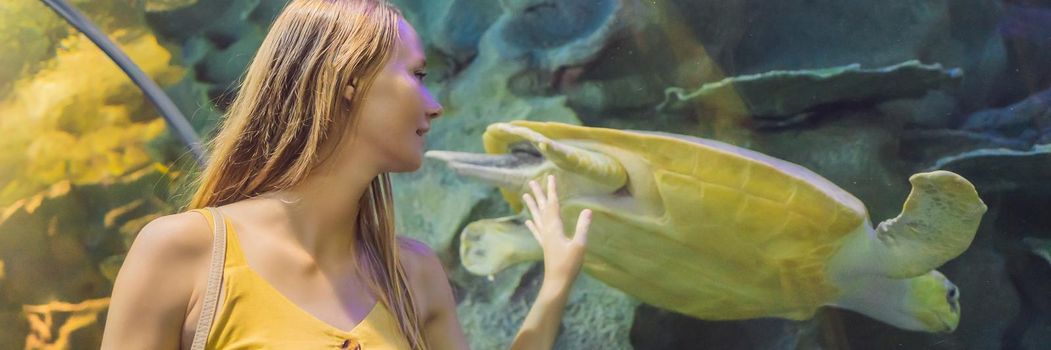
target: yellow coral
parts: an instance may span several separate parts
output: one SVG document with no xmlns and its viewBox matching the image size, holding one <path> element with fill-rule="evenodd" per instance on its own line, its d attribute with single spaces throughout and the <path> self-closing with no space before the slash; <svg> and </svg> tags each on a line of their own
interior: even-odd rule
<svg viewBox="0 0 1051 350">
<path fill-rule="evenodd" d="M 72 35 L 62 41 L 61 49 L 45 68 L 32 76 L 16 82 L 14 92 L 0 103 L 0 133 L 6 136 L 0 140 L 0 163 L 9 171 L 0 173 L 0 182 L 8 183 L 0 192 L 0 205 L 39 191 L 58 180 L 68 179 L 76 183 L 90 183 L 114 178 L 152 163 L 145 149 L 145 144 L 167 130 L 164 121 L 154 116 L 153 106 L 146 103 L 137 86 L 100 50 L 83 35 Z M 174 83 L 183 76 L 185 70 L 172 64 L 170 53 L 149 33 L 117 29 L 110 35 L 117 38 L 122 49 L 150 76 L 162 85 Z"/>
<path fill-rule="evenodd" d="M 99 313 L 105 311 L 109 305 L 110 298 L 89 299 L 76 304 L 59 301 L 55 301 L 42 305 L 23 305 L 23 313 L 29 324 L 30 329 L 25 342 L 25 349 L 71 349 L 70 339 L 73 332 L 88 327 L 97 323 Z M 52 331 L 56 319 L 62 320 L 56 335 Z M 69 314 L 64 318 L 56 318 L 54 314 Z"/>
</svg>

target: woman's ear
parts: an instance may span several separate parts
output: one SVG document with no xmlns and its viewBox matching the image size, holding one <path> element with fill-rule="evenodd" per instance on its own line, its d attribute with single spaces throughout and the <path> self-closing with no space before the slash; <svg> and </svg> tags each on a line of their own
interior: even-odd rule
<svg viewBox="0 0 1051 350">
<path fill-rule="evenodd" d="M 348 101 L 352 101 L 358 82 L 357 78 L 354 78 L 346 88 L 343 95 Z"/>
</svg>

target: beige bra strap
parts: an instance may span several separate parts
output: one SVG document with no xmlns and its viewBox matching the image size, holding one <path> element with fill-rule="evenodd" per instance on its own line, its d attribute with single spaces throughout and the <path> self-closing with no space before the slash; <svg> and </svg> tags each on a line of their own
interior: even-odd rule
<svg viewBox="0 0 1051 350">
<path fill-rule="evenodd" d="M 226 248 L 226 226 L 222 213 L 215 207 L 206 207 L 211 213 L 213 224 L 213 232 L 214 236 L 207 284 L 201 311 L 192 343 L 191 350 L 204 350 L 207 339 L 211 328 L 218 302 L 218 298 L 220 290 L 224 265 Z"/>
</svg>

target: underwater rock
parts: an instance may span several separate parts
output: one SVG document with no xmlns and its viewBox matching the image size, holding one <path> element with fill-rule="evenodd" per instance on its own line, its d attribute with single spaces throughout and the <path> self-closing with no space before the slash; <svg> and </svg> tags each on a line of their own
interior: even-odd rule
<svg viewBox="0 0 1051 350">
<path fill-rule="evenodd" d="M 623 0 L 554 1 L 542 0 L 513 0 L 502 2 L 507 20 L 499 30 L 499 50 L 507 50 L 507 56 L 527 60 L 540 69 L 550 71 L 563 67 L 582 64 L 592 59 L 605 45 L 610 38 L 630 22 L 627 17 L 627 4 L 632 2 Z"/>
<path fill-rule="evenodd" d="M 216 47 L 225 48 L 240 38 L 238 34 L 244 33 L 244 27 L 256 25 L 252 20 L 251 15 L 260 5 L 261 1 L 285 3 L 281 0 L 231 0 L 229 1 L 198 1 L 188 6 L 148 12 L 145 15 L 147 22 L 157 35 L 175 43 L 181 44 L 190 39 L 196 37 L 204 38 L 212 42 Z"/>
<path fill-rule="evenodd" d="M 785 0 L 772 3 L 761 1 L 746 1 L 746 11 L 727 13 L 735 17 L 722 20 L 730 26 L 746 26 L 747 35 L 726 37 L 727 42 L 718 42 L 719 36 L 698 37 L 707 46 L 734 46 L 730 63 L 723 64 L 729 76 L 758 73 L 775 70 L 797 70 L 836 66 L 857 62 L 865 67 L 884 66 L 911 59 L 920 59 L 926 62 L 939 62 L 948 67 L 960 67 L 967 75 L 952 92 L 963 111 L 975 110 L 1009 97 L 1018 81 L 1009 77 L 1008 52 L 997 26 L 1003 2 L 983 0 L 882 1 L 854 0 L 815 3 L 808 0 Z M 705 22 L 686 22 L 692 27 L 708 26 Z M 700 3 L 715 2 L 719 0 L 693 0 Z M 703 29 L 694 29 L 698 33 L 705 33 Z"/>
<path fill-rule="evenodd" d="M 214 84 L 218 86 L 229 86 L 235 84 L 251 61 L 254 56 L 245 54 L 247 52 L 254 52 L 261 45 L 264 38 L 263 29 L 257 26 L 246 26 L 243 33 L 239 33 L 239 39 L 224 47 L 212 47 L 200 60 L 195 66 L 196 70 L 196 76 L 199 81 Z"/>
<path fill-rule="evenodd" d="M 964 130 L 989 134 L 1002 137 L 1015 139 L 1030 144 L 1040 144 L 1051 143 L 1051 89 L 1033 95 L 1021 101 L 1006 107 L 983 110 L 969 115 L 960 128 Z"/>
<path fill-rule="evenodd" d="M 595 60 L 600 52 L 619 34 L 628 32 L 637 22 L 636 2 L 623 0 L 575 1 L 516 0 L 505 3 L 505 9 L 511 16 L 498 33 L 499 40 L 494 41 L 497 47 L 505 56 L 527 63 L 528 69 L 513 76 L 510 85 L 513 92 L 519 95 L 550 95 L 562 89 L 563 85 L 572 84 L 584 70 L 583 66 Z"/>
<path fill-rule="evenodd" d="M 1014 268 L 1010 271 L 1011 285 L 1018 290 L 1022 304 L 1017 316 L 1002 337 L 1003 349 L 1042 349 L 1051 343 L 1051 252 L 1051 240 L 1046 237 L 1026 237 L 1022 238 L 1020 247 L 1026 251 L 1016 256 L 1012 256 Z"/>
<path fill-rule="evenodd" d="M 192 112 L 185 115 L 199 135 L 212 135 L 221 115 L 232 101 L 237 83 L 264 37 L 265 29 L 272 21 L 287 2 L 286 0 L 233 0 L 229 1 L 197 1 L 185 6 L 147 10 L 145 18 L 155 34 L 164 41 L 180 48 L 179 62 L 187 67 L 188 72 L 182 80 L 165 88 L 166 92 L 180 110 Z M 169 135 L 165 135 L 156 142 L 156 159 L 179 160 L 182 150 L 174 148 Z"/>
<path fill-rule="evenodd" d="M 1009 106 L 978 111 L 966 117 L 958 129 L 926 129 L 910 130 L 903 134 L 904 148 L 912 150 L 911 160 L 923 166 L 927 171 L 935 169 L 949 169 L 966 175 L 980 185 L 984 191 L 999 191 L 1020 188 L 1030 188 L 1036 190 L 1051 190 L 1051 186 L 1044 178 L 1051 168 L 1051 90 L 1045 90 Z M 990 173 L 988 169 L 998 169 Z"/>
<path fill-rule="evenodd" d="M 662 92 L 664 80 L 657 76 L 650 74 L 633 74 L 628 76 L 605 79 L 592 79 L 581 81 L 573 86 L 566 89 L 565 93 L 571 105 L 577 109 L 583 109 L 594 114 L 607 113 L 612 110 L 632 110 L 636 111 L 648 108 L 661 102 L 663 97 Z"/>
<path fill-rule="evenodd" d="M 953 117 L 957 114 L 957 101 L 945 90 L 933 90 L 921 98 L 915 99 L 904 99 L 885 102 L 875 107 L 879 112 L 892 118 L 902 121 L 904 125 L 908 125 L 913 128 L 922 128 L 935 129 L 956 127 L 960 122 Z"/>
<path fill-rule="evenodd" d="M 979 304 L 963 308 L 964 319 L 960 328 L 971 329 L 958 337 L 970 348 L 1043 349 L 1032 344 L 1047 344 L 1049 333 L 1040 334 L 1051 325 L 1051 277 L 1051 265 L 1033 253 L 1024 242 L 1031 238 L 1048 239 L 1046 227 L 1051 227 L 1051 216 L 1046 215 L 1049 196 L 1044 192 L 1024 188 L 1013 191 L 999 192 L 990 195 L 990 218 L 983 220 L 983 225 L 970 251 L 960 258 L 947 265 L 947 273 L 975 286 L 970 294 L 964 292 L 963 298 L 969 300 L 981 300 Z M 997 257 L 988 261 L 964 259 L 973 252 Z M 1043 338 L 1043 343 L 1032 343 L 1030 341 Z"/>
<path fill-rule="evenodd" d="M 1051 90 L 1045 90 L 1006 107 L 982 110 L 965 117 L 957 129 L 944 128 L 932 129 L 914 129 L 902 131 L 902 156 L 915 165 L 918 171 L 929 171 L 937 169 L 945 169 L 960 173 L 975 182 L 982 191 L 1003 191 L 1021 188 L 1028 188 L 1035 191 L 1051 191 L 1051 186 L 1045 178 L 1051 169 Z M 988 169 L 997 169 L 993 173 Z"/>
<path fill-rule="evenodd" d="M 147 21 L 157 35 L 167 41 L 182 48 L 181 62 L 191 69 L 190 76 L 203 85 L 196 88 L 203 88 L 220 109 L 224 109 L 232 96 L 237 82 L 253 55 L 245 53 L 255 52 L 262 41 L 265 29 L 286 1 L 280 0 L 232 0 L 228 1 L 199 1 L 190 5 L 162 11 L 152 11 L 145 14 Z M 194 111 L 202 107 L 194 101 L 193 105 L 177 104 L 183 111 Z"/>
<path fill-rule="evenodd" d="M 1032 142 L 999 136 L 989 133 L 976 132 L 958 129 L 941 128 L 939 129 L 908 129 L 901 132 L 902 151 L 901 157 L 924 168 L 930 169 L 940 158 L 981 149 L 1005 149 L 1023 151 L 1032 147 Z"/>
<path fill-rule="evenodd" d="M 188 6 L 192 5 L 198 2 L 198 0 L 145 0 L 145 10 L 148 12 L 169 11 Z"/>
<path fill-rule="evenodd" d="M 690 85 L 700 81 L 717 81 L 726 77 L 724 71 L 728 69 L 719 65 L 729 61 L 723 57 L 732 54 L 732 48 L 715 44 L 723 39 L 742 36 L 748 27 L 740 25 L 739 16 L 747 7 L 744 1 L 703 2 L 699 1 L 657 1 L 642 3 L 631 8 L 630 24 L 624 30 L 626 34 L 616 36 L 601 53 L 601 58 L 568 72 L 568 79 L 561 79 L 558 89 L 567 96 L 570 105 L 580 113 L 593 115 L 588 125 L 603 125 L 606 119 L 619 119 L 630 122 L 637 120 L 641 125 L 653 118 L 647 114 L 663 100 L 665 87 Z M 699 40 L 694 37 L 715 37 L 711 41 Z M 694 34 L 691 29 L 707 31 L 703 34 Z M 695 23 L 701 26 L 691 28 Z"/>
<path fill-rule="evenodd" d="M 639 304 L 638 300 L 618 290 L 610 288 L 602 282 L 587 276 L 580 276 L 574 283 L 563 317 L 563 327 L 554 347 L 561 349 L 580 349 L 599 346 L 604 349 L 632 349 L 629 336 L 636 308 Z M 530 288 L 539 291 L 539 283 Z"/>
<path fill-rule="evenodd" d="M 1051 61 L 1051 41 L 1047 37 L 1047 33 L 1051 32 L 1051 5 L 1044 1 L 1002 1 L 1003 14 L 999 19 L 997 26 L 998 32 L 1002 35 L 1007 51 L 1011 53 L 1008 57 L 1008 67 L 1013 68 L 1007 71 L 1011 75 L 1007 80 L 1020 82 L 1018 89 L 1020 93 L 1051 87 L 1051 65 L 1046 64 Z"/>
<path fill-rule="evenodd" d="M 965 348 L 987 349 L 1000 347 L 1000 338 L 1008 328 L 1012 319 L 1024 306 L 1019 291 L 1011 287 L 1009 267 L 1011 257 L 996 247 L 1002 238 L 1001 228 L 997 227 L 998 213 L 993 213 L 987 220 L 983 219 L 983 223 L 970 249 L 959 257 L 939 268 L 960 287 L 961 318 L 959 327 L 955 332 L 927 337 L 932 345 L 941 343 L 946 344 L 946 348 Z M 974 182 L 982 194 L 987 193 L 979 182 Z M 990 203 L 991 208 L 1000 203 Z"/>
<path fill-rule="evenodd" d="M 459 64 L 464 65 L 477 55 L 479 41 L 482 35 L 496 20 L 503 13 L 500 2 L 487 0 L 396 0 L 392 1 L 403 13 L 409 22 L 415 26 L 422 42 L 426 43 L 428 47 L 436 49 L 445 55 L 451 57 Z"/>
<path fill-rule="evenodd" d="M 952 331 L 958 319 L 957 288 L 934 269 L 967 249 L 986 207 L 968 181 L 950 172 L 919 173 L 908 178 L 913 187 L 901 214 L 872 228 L 864 203 L 817 174 L 798 165 L 724 143 L 677 134 L 598 128 L 521 120 L 490 125 L 483 137 L 487 154 L 429 150 L 425 156 L 442 160 L 459 174 L 499 187 L 513 212 L 524 213 L 520 195 L 527 190 L 526 182 L 552 174 L 561 182 L 561 215 L 569 228 L 585 207 L 594 211 L 584 272 L 646 303 L 702 319 L 733 320 L 772 317 L 799 320 L 811 319 L 819 307 L 832 305 L 853 310 L 904 329 L 933 332 Z M 494 274 L 518 262 L 541 258 L 542 252 L 523 225 L 524 214 L 476 221 L 466 227 L 460 237 L 462 263 L 470 272 L 482 275 Z M 884 300 L 865 292 L 874 288 L 901 288 L 916 282 L 935 287 L 930 296 L 907 294 Z M 897 304 L 915 298 L 934 302 L 921 308 L 937 315 L 938 322 L 928 322 L 909 316 L 913 309 Z M 919 227 L 944 227 L 926 230 L 923 240 L 911 235 Z"/>
<path fill-rule="evenodd" d="M 657 106 L 658 110 L 678 110 L 695 103 L 703 109 L 712 110 L 716 113 L 725 113 L 749 116 L 770 120 L 783 120 L 830 104 L 873 104 L 894 99 L 922 97 L 928 91 L 939 87 L 947 81 L 960 79 L 963 73 L 958 69 L 945 69 L 939 64 L 924 64 L 914 60 L 891 66 L 873 69 L 864 69 L 858 64 L 814 70 L 774 71 L 758 74 L 727 78 L 718 82 L 708 83 L 695 90 L 672 87 L 665 90 L 665 101 Z"/>
<path fill-rule="evenodd" d="M 618 34 L 637 22 L 630 14 L 636 13 L 634 1 L 614 0 L 588 1 L 568 1 L 520 0 L 499 2 L 471 0 L 456 0 L 425 2 L 403 0 L 397 2 L 406 13 L 407 17 L 420 28 L 422 38 L 427 44 L 453 60 L 457 69 L 475 59 L 482 33 L 493 31 L 491 45 L 508 59 L 524 63 L 528 66 L 511 77 L 512 91 L 520 95 L 549 95 L 551 90 L 573 78 L 576 67 L 590 62 Z M 495 26 L 497 20 L 501 21 L 499 27 Z"/>
<path fill-rule="evenodd" d="M 1051 264 L 1051 239 L 1043 239 L 1033 238 L 1026 238 L 1023 242 L 1028 246 L 1032 253 L 1048 262 L 1048 264 Z"/>
<path fill-rule="evenodd" d="M 1004 148 L 978 149 L 940 158 L 932 165 L 926 169 L 930 170 L 939 169 L 949 170 L 963 174 L 980 186 L 983 192 L 1004 191 L 1024 188 L 1033 191 L 1040 191 L 1046 193 L 1051 193 L 1051 184 L 1047 180 L 1047 174 L 1051 173 L 1051 144 L 1035 145 L 1028 150 L 1017 150 Z M 988 171 L 993 168 L 997 171 Z"/>
<path fill-rule="evenodd" d="M 723 62 L 722 67 L 735 67 L 729 74 L 734 75 L 784 69 L 808 69 L 840 65 L 856 61 L 864 66 L 880 66 L 918 57 L 930 56 L 918 54 L 926 50 L 944 49 L 950 33 L 946 23 L 950 21 L 950 2 L 942 0 L 929 1 L 922 4 L 905 1 L 888 1 L 880 2 L 849 0 L 816 4 L 805 0 L 788 0 L 771 3 L 760 1 L 743 1 L 744 10 L 694 15 L 691 11 L 724 10 L 727 5 L 715 5 L 727 1 L 711 0 L 674 0 L 688 18 L 700 18 L 728 16 L 719 20 L 723 27 L 746 27 L 747 35 L 724 35 L 721 27 L 711 28 L 708 22 L 685 22 L 696 35 L 697 39 L 708 46 L 733 48 L 732 62 Z M 978 13 L 994 19 L 996 14 L 974 9 L 964 14 Z M 973 29 L 992 30 L 992 24 L 976 23 L 986 26 Z"/>
<path fill-rule="evenodd" d="M 535 300 L 542 277 L 540 264 L 521 264 L 493 277 L 491 282 L 483 277 L 474 276 L 457 311 L 462 325 L 469 335 L 471 348 L 486 349 L 501 349 L 510 344 L 520 327 L 523 318 Z M 576 281 L 571 291 L 561 323 L 560 331 L 553 348 L 558 349 L 632 349 L 628 331 L 634 318 L 635 308 L 638 304 L 636 300 L 583 274 Z"/>
<path fill-rule="evenodd" d="M 844 346 L 826 346 L 825 341 L 835 337 L 822 337 L 820 329 L 826 322 L 821 320 L 795 321 L 769 318 L 740 321 L 711 321 L 698 319 L 650 306 L 642 303 L 638 308 L 631 336 L 633 345 L 638 349 L 694 349 L 699 344 L 718 344 L 717 349 L 732 350 L 775 349 L 779 350 L 802 349 L 836 349 Z M 824 319 L 823 313 L 819 313 L 817 319 Z"/>
<path fill-rule="evenodd" d="M 520 285 L 529 286 L 529 281 L 539 281 L 527 275 L 531 267 L 523 264 L 508 270 L 508 274 L 495 275 L 489 278 L 466 274 L 461 267 L 450 266 L 450 278 L 456 282 L 454 286 L 458 287 L 457 300 L 457 312 L 459 319 L 472 348 L 492 349 L 503 348 L 512 341 L 523 318 L 528 311 L 531 301 L 515 295 Z"/>
<path fill-rule="evenodd" d="M 1043 269 L 1034 269 L 1043 276 L 1043 280 L 1038 278 L 1033 280 L 1026 293 L 1031 298 L 1032 308 L 1026 311 L 1032 315 L 1028 327 L 1021 335 L 1019 342 L 1024 349 L 1038 349 L 1051 343 L 1051 296 L 1051 260 L 1051 239 L 1028 238 L 1026 242 L 1034 254 L 1050 264 Z"/>
</svg>

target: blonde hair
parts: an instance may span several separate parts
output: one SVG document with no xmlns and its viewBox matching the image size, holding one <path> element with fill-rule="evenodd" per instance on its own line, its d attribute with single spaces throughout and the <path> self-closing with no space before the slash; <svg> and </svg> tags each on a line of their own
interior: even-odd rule
<svg viewBox="0 0 1051 350">
<path fill-rule="evenodd" d="M 329 155 L 347 128 L 355 124 L 360 105 L 343 98 L 343 90 L 354 81 L 354 102 L 367 92 L 380 69 L 392 56 L 397 40 L 400 11 L 383 0 L 292 0 L 276 19 L 243 77 L 239 91 L 209 146 L 213 152 L 205 167 L 189 186 L 197 187 L 187 206 L 191 209 L 224 205 L 268 192 L 288 188 L 299 183 Z M 360 202 L 357 242 L 365 259 L 370 287 L 379 300 L 393 312 L 401 329 L 414 349 L 425 349 L 419 316 L 408 286 L 406 273 L 399 259 L 399 244 L 395 234 L 393 200 L 389 175 L 384 173 L 373 179 Z"/>
</svg>

